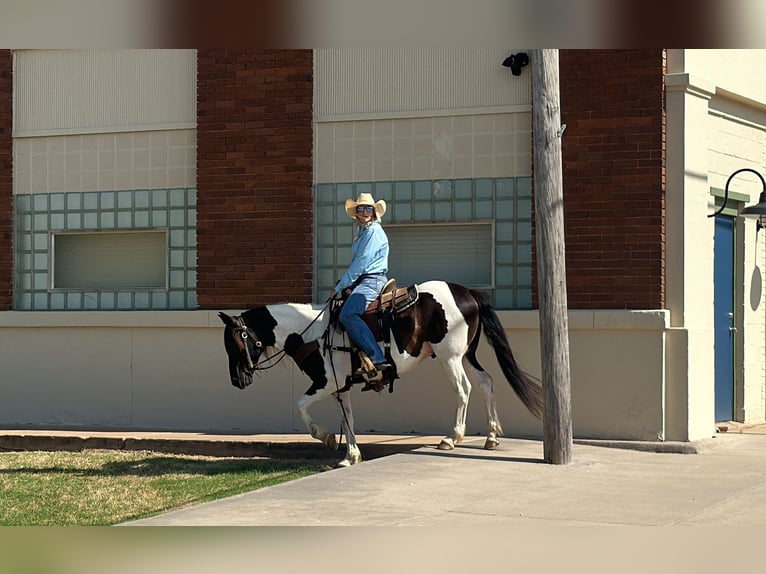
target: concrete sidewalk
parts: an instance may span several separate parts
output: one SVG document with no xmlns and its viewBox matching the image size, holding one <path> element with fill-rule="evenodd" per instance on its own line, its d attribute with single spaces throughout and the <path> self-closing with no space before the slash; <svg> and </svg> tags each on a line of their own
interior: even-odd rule
<svg viewBox="0 0 766 574">
<path fill-rule="evenodd" d="M 667 526 L 671 525 L 740 526 L 766 525 L 766 434 L 747 434 L 736 427 L 695 444 L 694 454 L 662 453 L 575 443 L 573 465 L 560 466 L 543 463 L 543 442 L 536 440 L 504 439 L 497 451 L 483 451 L 483 437 L 469 437 L 453 451 L 441 451 L 430 445 L 245 494 L 129 523 L 129 525 L 270 526 L 433 526 L 587 525 Z"/>
<path fill-rule="evenodd" d="M 743 526 L 766 525 L 766 425 L 754 426 L 731 423 L 719 427 L 726 430 L 696 443 L 645 443 L 575 440 L 572 465 L 560 466 L 544 463 L 542 441 L 503 437 L 497 451 L 484 451 L 484 437 L 469 437 L 453 451 L 441 451 L 436 448 L 441 436 L 360 435 L 359 440 L 365 462 L 350 468 L 337 469 L 276 486 L 134 522 L 129 525 L 373 526 L 416 525 L 430 526 L 565 525 L 674 525 Z M 103 448 L 228 456 L 258 456 L 341 460 L 344 451 L 331 452 L 306 434 L 270 435 L 225 435 L 198 433 L 111 432 L 25 430 L 0 430 L 0 450 L 77 450 Z"/>
</svg>

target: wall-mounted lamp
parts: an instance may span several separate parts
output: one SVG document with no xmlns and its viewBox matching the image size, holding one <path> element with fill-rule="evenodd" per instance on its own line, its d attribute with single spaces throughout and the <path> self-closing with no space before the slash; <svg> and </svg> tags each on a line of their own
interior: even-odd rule
<svg viewBox="0 0 766 574">
<path fill-rule="evenodd" d="M 762 190 L 760 194 L 758 204 L 746 207 L 742 209 L 741 214 L 745 217 L 757 219 L 756 226 L 756 233 L 762 228 L 766 227 L 766 181 L 760 173 L 753 169 L 749 168 L 741 168 L 732 173 L 727 180 L 725 187 L 725 192 L 723 204 L 715 213 L 707 217 L 713 217 L 722 212 L 726 207 L 729 190 L 729 185 L 735 176 L 743 172 L 750 172 L 756 175 L 760 180 L 762 184 Z"/>
<path fill-rule="evenodd" d="M 521 73 L 521 68 L 529 64 L 529 58 L 527 53 L 521 52 L 516 54 L 512 54 L 505 58 L 503 62 L 502 61 L 502 66 L 510 68 L 513 75 L 518 77 Z"/>
</svg>

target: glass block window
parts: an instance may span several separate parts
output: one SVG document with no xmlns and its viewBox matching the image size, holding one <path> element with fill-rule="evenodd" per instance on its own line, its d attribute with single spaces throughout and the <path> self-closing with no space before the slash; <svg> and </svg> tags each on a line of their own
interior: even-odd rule
<svg viewBox="0 0 766 574">
<path fill-rule="evenodd" d="M 18 310 L 148 310 L 196 308 L 196 190 L 190 188 L 86 192 L 15 194 L 15 271 L 14 308 Z M 95 277 L 99 265 L 96 259 L 85 263 L 75 256 L 101 257 L 93 242 L 96 237 L 104 238 L 114 246 L 123 239 L 122 248 L 132 252 L 130 263 Z M 56 259 L 56 244 L 61 248 L 63 239 L 64 259 Z M 162 272 L 158 268 L 160 243 L 163 247 Z M 146 234 L 142 249 L 137 245 L 142 232 Z M 81 273 L 91 273 L 89 277 L 78 277 Z"/>
<path fill-rule="evenodd" d="M 532 304 L 532 208 L 531 177 L 495 178 L 316 184 L 315 189 L 316 246 L 315 269 L 315 301 L 323 300 L 350 263 L 353 223 L 344 210 L 345 200 L 366 192 L 386 201 L 388 209 L 382 221 L 391 245 L 389 277 L 396 277 L 399 284 L 435 279 L 452 281 L 485 290 L 498 309 L 530 309 Z"/>
</svg>

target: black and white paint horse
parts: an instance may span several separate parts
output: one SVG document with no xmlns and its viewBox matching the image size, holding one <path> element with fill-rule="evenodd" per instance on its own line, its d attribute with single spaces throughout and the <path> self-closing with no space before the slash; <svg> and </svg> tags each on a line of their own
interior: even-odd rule
<svg viewBox="0 0 766 574">
<path fill-rule="evenodd" d="M 391 330 L 398 344 L 391 344 L 391 355 L 400 374 L 410 371 L 429 357 L 435 357 L 444 367 L 447 378 L 456 394 L 458 402 L 453 429 L 440 442 L 439 449 L 451 449 L 465 437 L 467 407 L 472 384 L 478 385 L 484 396 L 488 423 L 485 449 L 494 449 L 503 431 L 497 415 L 492 379 L 479 363 L 476 354 L 482 328 L 494 351 L 502 371 L 517 395 L 529 411 L 539 418 L 542 411 L 542 390 L 517 364 L 498 316 L 482 294 L 459 285 L 438 281 L 430 281 L 417 285 L 418 298 L 415 304 L 396 314 Z M 275 354 L 286 349 L 292 357 L 295 345 L 317 341 L 300 360 L 301 369 L 310 377 L 312 384 L 297 402 L 298 412 L 311 435 L 331 448 L 339 448 L 334 433 L 314 422 L 309 414 L 310 405 L 335 394 L 342 412 L 342 429 L 347 439 L 347 452 L 339 466 L 348 466 L 361 461 L 361 454 L 355 438 L 349 386 L 344 389 L 345 376 L 351 372 L 351 353 L 329 350 L 328 345 L 343 346 L 346 334 L 332 329 L 324 339 L 330 319 L 322 306 L 306 304 L 288 303 L 261 306 L 234 316 L 218 313 L 225 326 L 224 343 L 229 362 L 231 383 L 242 390 L 252 382 L 253 373 L 269 367 Z"/>
</svg>

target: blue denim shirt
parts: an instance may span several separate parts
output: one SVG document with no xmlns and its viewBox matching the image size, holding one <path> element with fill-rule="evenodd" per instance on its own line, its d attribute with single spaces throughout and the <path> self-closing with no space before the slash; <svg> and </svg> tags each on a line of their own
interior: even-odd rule
<svg viewBox="0 0 766 574">
<path fill-rule="evenodd" d="M 381 225 L 378 221 L 373 221 L 367 226 L 361 227 L 357 236 L 352 245 L 352 260 L 348 269 L 338 282 L 335 288 L 336 293 L 351 286 L 362 274 L 387 273 L 389 248 L 387 236 Z"/>
</svg>

